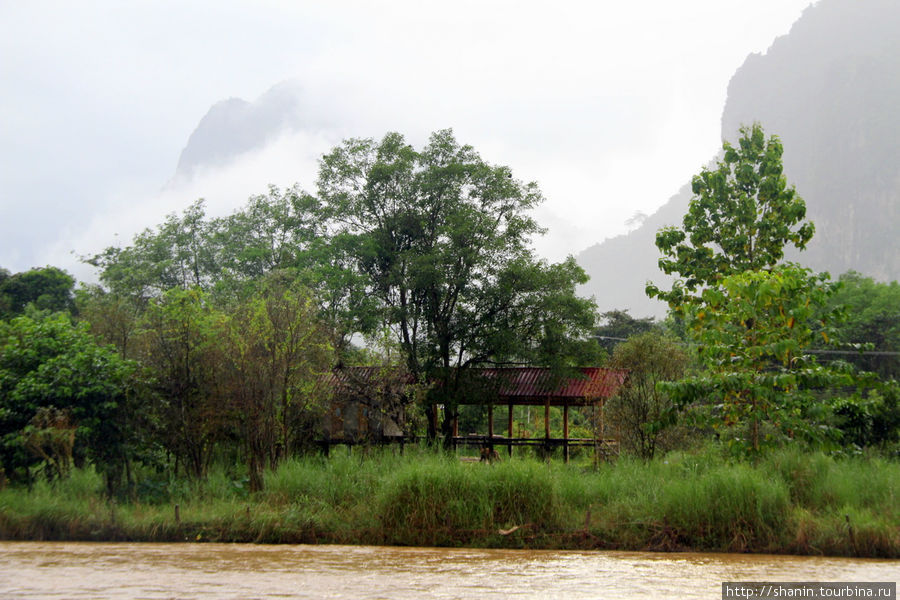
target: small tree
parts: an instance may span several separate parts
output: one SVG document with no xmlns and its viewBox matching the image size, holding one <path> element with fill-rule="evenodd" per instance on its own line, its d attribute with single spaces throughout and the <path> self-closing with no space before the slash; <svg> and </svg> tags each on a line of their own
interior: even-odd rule
<svg viewBox="0 0 900 600">
<path fill-rule="evenodd" d="M 0 324 L 0 466 L 13 477 L 28 476 L 28 468 L 34 460 L 23 449 L 59 465 L 54 467 L 60 475 L 65 473 L 69 430 L 76 425 L 72 451 L 76 458 L 90 458 L 105 477 L 109 493 L 117 492 L 122 475 L 130 472 L 132 463 L 141 458 L 137 449 L 143 430 L 141 424 L 146 407 L 135 401 L 143 384 L 138 366 L 134 361 L 124 360 L 112 346 L 101 345 L 89 334 L 87 324 L 73 324 L 68 315 L 59 313 L 54 315 L 21 316 Z"/>
<path fill-rule="evenodd" d="M 705 289 L 699 301 L 687 308 L 685 318 L 707 372 L 699 376 L 662 386 L 681 405 L 705 398 L 715 400 L 719 415 L 714 426 L 724 431 L 744 424 L 748 429 L 747 438 L 739 433 L 732 440 L 757 452 L 763 440 L 760 424 L 769 423 L 776 432 L 788 437 L 803 437 L 811 441 L 821 441 L 827 430 L 825 423 L 826 412 L 816 398 L 818 391 L 855 385 L 856 379 L 849 371 L 821 366 L 805 351 L 817 336 L 828 341 L 832 314 L 826 310 L 826 303 L 834 287 L 826 275 L 814 275 L 808 270 L 791 264 L 775 267 L 770 271 L 746 272 L 726 277 L 715 287 Z"/>
<path fill-rule="evenodd" d="M 628 377 L 606 408 L 607 417 L 618 434 L 620 444 L 627 450 L 647 459 L 652 459 L 657 449 L 664 449 L 668 447 L 667 433 L 674 420 L 674 405 L 670 398 L 657 384 L 662 382 L 679 380 L 684 376 L 689 360 L 687 353 L 677 341 L 649 332 L 631 338 L 616 347 L 611 362 L 612 368 L 628 370 Z"/>
<path fill-rule="evenodd" d="M 23 430 L 21 435 L 26 448 L 36 456 L 43 460 L 49 472 L 48 476 L 55 475 L 59 480 L 67 476 L 72 464 L 77 425 L 71 420 L 69 410 L 59 410 L 52 406 L 38 408 L 35 415 Z"/>
<path fill-rule="evenodd" d="M 319 323 L 315 303 L 303 290 L 286 287 L 271 277 L 263 292 L 245 301 L 225 324 L 221 339 L 227 350 L 223 358 L 226 367 L 222 375 L 223 391 L 238 422 L 238 433 L 246 451 L 251 491 L 261 490 L 263 483 L 262 473 L 265 466 L 274 467 L 283 456 L 291 454 L 304 440 L 304 433 L 309 435 L 321 408 L 316 389 L 316 377 L 330 366 L 331 350 L 326 333 Z"/>
<path fill-rule="evenodd" d="M 222 405 L 225 363 L 226 359 L 221 336 L 225 314 L 211 306 L 207 295 L 199 289 L 173 288 L 150 302 L 142 318 L 141 329 L 135 342 L 143 364 L 153 371 L 156 392 L 160 398 L 160 415 L 167 448 L 194 478 L 204 478 L 215 447 L 224 433 L 227 415 Z"/>
<path fill-rule="evenodd" d="M 656 245 L 663 254 L 658 266 L 666 274 L 675 274 L 678 278 L 670 291 L 663 291 L 648 282 L 647 295 L 665 300 L 678 313 L 687 303 L 700 301 L 700 289 L 717 285 L 726 276 L 770 268 L 782 260 L 787 244 L 803 249 L 814 233 L 814 225 L 804 220 L 806 211 L 805 203 L 787 183 L 782 166 L 783 145 L 775 135 L 766 139 L 762 127 L 757 123 L 740 129 L 741 137 L 736 148 L 726 141 L 723 145 L 724 155 L 713 171 L 705 169 L 691 181 L 693 194 L 682 228 L 670 227 L 661 229 L 656 236 Z"/>
<path fill-rule="evenodd" d="M 635 318 L 628 314 L 628 309 L 623 310 L 612 310 L 600 314 L 602 324 L 595 331 L 595 335 L 602 347 L 610 353 L 623 341 L 635 336 L 650 332 L 660 328 L 652 317 Z"/>
</svg>

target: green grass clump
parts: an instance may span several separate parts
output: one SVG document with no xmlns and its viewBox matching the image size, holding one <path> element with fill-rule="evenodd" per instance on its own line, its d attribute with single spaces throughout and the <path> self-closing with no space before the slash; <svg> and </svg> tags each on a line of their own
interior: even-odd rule
<svg viewBox="0 0 900 600">
<path fill-rule="evenodd" d="M 179 480 L 156 473 L 138 473 L 137 493 L 110 500 L 105 497 L 102 479 L 93 469 L 75 470 L 66 480 L 0 490 L 0 539 L 203 541 L 399 544 L 552 548 L 778 552 L 900 558 L 900 462 L 874 457 L 837 458 L 789 447 L 741 463 L 727 457 L 720 447 L 712 445 L 689 452 L 674 452 L 649 462 L 625 457 L 599 466 L 515 457 L 493 464 L 462 462 L 454 455 L 408 447 L 403 455 L 389 449 L 357 449 L 288 460 L 265 474 L 265 490 L 251 494 L 241 466 L 214 466 L 204 481 Z"/>
<path fill-rule="evenodd" d="M 446 544 L 459 539 L 472 539 L 479 536 L 484 540 L 500 535 L 499 530 L 527 526 L 529 531 L 547 531 L 558 527 L 561 520 L 559 497 L 552 474 L 545 465 L 529 460 L 513 460 L 494 465 L 461 463 L 454 458 L 434 456 L 427 459 L 407 464 L 385 481 L 377 500 L 379 520 L 389 540 L 403 544 Z"/>
<path fill-rule="evenodd" d="M 733 465 L 719 467 L 691 478 L 668 480 L 664 485 L 654 520 L 663 528 L 660 533 L 679 545 L 741 552 L 749 549 L 768 550 L 776 547 L 789 515 L 789 492 L 782 481 L 767 476 L 759 470 L 747 465 Z"/>
</svg>

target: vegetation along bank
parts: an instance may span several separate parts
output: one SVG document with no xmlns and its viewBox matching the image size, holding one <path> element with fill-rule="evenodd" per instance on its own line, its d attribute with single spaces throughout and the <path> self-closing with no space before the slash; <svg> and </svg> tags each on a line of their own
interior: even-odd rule
<svg viewBox="0 0 900 600">
<path fill-rule="evenodd" d="M 693 452 L 673 452 L 651 461 L 622 459 L 613 464 L 565 463 L 515 458 L 492 464 L 462 462 L 455 457 L 424 451 L 358 453 L 290 460 L 265 474 L 265 491 L 250 493 L 246 481 L 215 467 L 205 482 L 145 481 L 134 500 L 110 502 L 104 495 L 101 478 L 91 470 L 79 470 L 58 483 L 37 482 L 31 491 L 19 488 L 0 491 L 0 538 L 12 540 L 216 541 L 221 542 L 374 544 L 518 548 L 603 549 L 783 553 L 900 558 L 900 465 L 877 458 L 834 459 L 823 454 L 786 450 L 771 453 L 754 464 L 726 460 L 716 446 Z"/>
<path fill-rule="evenodd" d="M 556 264 L 537 258 L 530 242 L 543 230 L 530 214 L 543 194 L 442 131 L 418 151 L 396 133 L 374 140 L 348 139 L 322 158 L 315 196 L 295 187 L 255 197 L 229 217 L 208 218 L 200 202 L 135 237 L 130 247 L 112 247 L 86 260 L 98 268 L 100 285 L 75 288 L 74 278 L 51 266 L 13 274 L 0 268 L 0 538 L 15 539 L 297 542 L 773 552 L 900 558 L 900 287 L 849 271 L 837 281 L 784 258 L 805 248 L 815 232 L 804 203 L 782 173 L 782 143 L 756 124 L 742 128 L 739 142 L 724 144 L 721 161 L 693 177 L 692 201 L 680 227 L 663 227 L 655 238 L 665 279 L 645 289 L 671 308 L 665 322 L 631 318 L 625 310 L 598 314 L 596 303 L 575 293 L 587 276 L 572 258 Z M 499 427 L 493 420 L 500 392 L 478 373 L 525 364 L 561 382 L 585 367 L 611 367 L 623 375 L 613 395 L 594 394 L 585 406 L 538 404 L 539 389 Z M 533 458 L 526 447 L 494 464 L 463 463 L 449 449 L 469 433 L 493 430 L 543 445 Z M 560 429 L 581 441 L 569 465 L 549 456 Z M 350 386 L 327 385 L 344 366 L 371 374 Z M 336 439 L 356 445 L 320 455 Z M 387 438 L 425 443 L 380 448 Z M 482 438 L 488 458 L 500 440 Z M 614 450 L 599 461 L 592 445 Z"/>
</svg>

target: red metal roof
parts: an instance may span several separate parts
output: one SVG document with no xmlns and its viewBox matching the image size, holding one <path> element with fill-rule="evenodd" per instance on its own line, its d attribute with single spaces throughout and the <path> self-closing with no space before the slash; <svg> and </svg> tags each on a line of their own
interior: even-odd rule
<svg viewBox="0 0 900 600">
<path fill-rule="evenodd" d="M 532 404 L 543 404 L 548 400 L 553 404 L 589 404 L 613 396 L 624 381 L 627 375 L 626 371 L 597 367 L 578 368 L 579 376 L 561 378 L 554 378 L 549 368 L 533 367 L 515 367 L 511 368 L 469 368 L 466 373 L 475 378 L 483 377 L 488 382 L 497 382 L 497 399 L 499 403 Z M 334 389 L 357 384 L 367 384 L 385 376 L 384 367 L 345 367 L 325 374 L 319 382 Z M 412 383 L 412 377 L 406 374 L 398 383 Z M 461 403 L 467 403 L 466 399 L 461 399 Z M 482 398 L 476 403 L 483 403 Z"/>
<path fill-rule="evenodd" d="M 476 370 L 481 375 L 491 379 L 496 378 L 501 379 L 499 394 L 502 401 L 545 401 L 546 399 L 575 402 L 592 401 L 608 398 L 615 394 L 624 381 L 627 374 L 625 371 L 597 367 L 577 368 L 581 376 L 554 379 L 549 369 L 534 367 L 521 367 L 519 368 L 489 368 Z"/>
</svg>

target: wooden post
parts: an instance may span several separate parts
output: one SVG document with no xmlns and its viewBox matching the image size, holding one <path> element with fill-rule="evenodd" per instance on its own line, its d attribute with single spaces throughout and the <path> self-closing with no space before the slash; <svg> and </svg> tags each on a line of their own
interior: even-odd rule
<svg viewBox="0 0 900 600">
<path fill-rule="evenodd" d="M 569 409 L 568 403 L 569 402 L 565 401 L 564 406 L 563 424 L 564 450 L 564 460 L 567 464 L 569 460 L 569 447 L 568 443 L 569 431 L 568 425 Z"/>
<path fill-rule="evenodd" d="M 552 454 L 552 447 L 550 443 L 550 400 L 548 396 L 545 402 L 545 441 L 546 460 L 549 464 Z"/>
<path fill-rule="evenodd" d="M 175 521 L 176 525 L 180 525 L 181 520 L 180 517 L 180 508 L 179 504 L 175 504 L 174 509 L 174 513 Z"/>
<path fill-rule="evenodd" d="M 488 446 L 489 450 L 493 450 L 493 439 L 494 435 L 493 430 L 493 403 L 488 404 Z"/>
<path fill-rule="evenodd" d="M 457 443 L 457 439 L 459 436 L 459 417 L 457 413 L 453 420 L 453 449 L 455 453 L 458 448 Z"/>
<path fill-rule="evenodd" d="M 545 438 L 548 439 L 550 438 L 550 400 L 548 397 L 545 402 Z"/>
<path fill-rule="evenodd" d="M 513 427 L 513 405 L 511 401 L 508 406 L 508 454 L 511 458 L 512 454 L 512 449 Z"/>
</svg>

